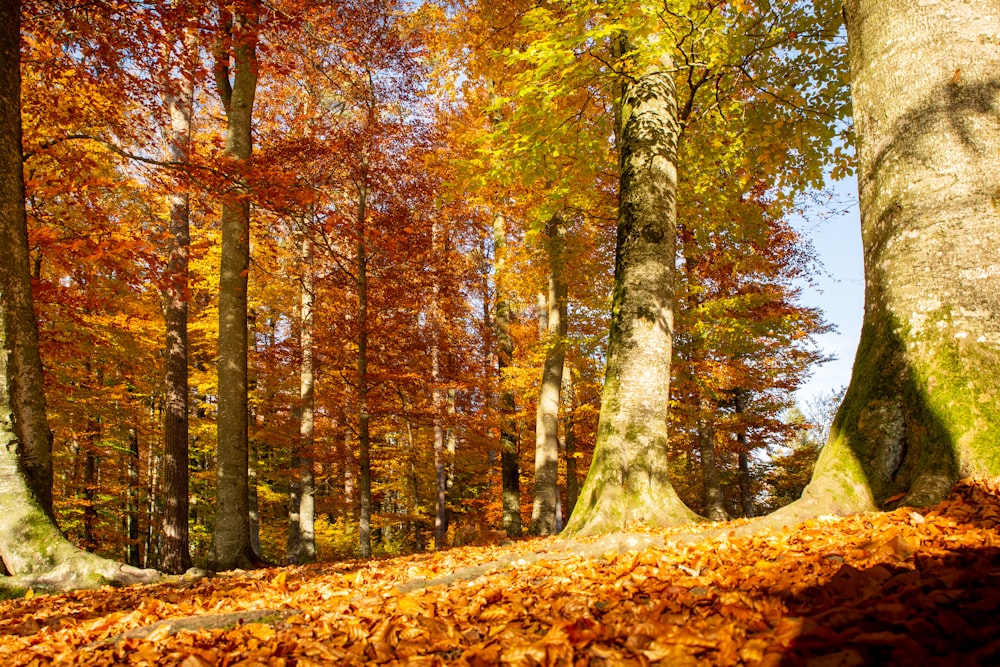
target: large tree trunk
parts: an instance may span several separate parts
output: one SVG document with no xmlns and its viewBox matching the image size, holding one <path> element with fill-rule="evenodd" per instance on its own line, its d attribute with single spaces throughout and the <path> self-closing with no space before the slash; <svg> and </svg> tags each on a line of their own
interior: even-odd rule
<svg viewBox="0 0 1000 667">
<path fill-rule="evenodd" d="M 544 341 L 546 349 L 536 412 L 535 479 L 531 531 L 535 535 L 549 535 L 557 532 L 557 509 L 559 497 L 558 478 L 559 440 L 558 436 L 560 396 L 565 355 L 565 341 L 567 330 L 567 300 L 565 231 L 560 214 L 555 214 L 546 225 L 546 253 L 548 260 L 548 294 L 545 303 L 547 324 Z"/>
<path fill-rule="evenodd" d="M 514 393 L 503 387 L 505 371 L 513 364 L 513 338 L 510 331 L 511 307 L 502 281 L 505 269 L 506 229 L 504 217 L 498 214 L 493 218 L 494 262 L 494 271 L 497 283 L 497 297 L 494 317 L 498 364 L 500 438 L 502 493 L 502 528 L 509 537 L 518 537 L 522 536 L 519 456 L 516 423 L 516 407 Z"/>
<path fill-rule="evenodd" d="M 666 56 L 622 82 L 618 232 L 607 366 L 598 431 L 592 463 L 573 514 L 565 531 L 569 535 L 619 530 L 638 521 L 653 525 L 673 525 L 688 522 L 696 516 L 678 497 L 668 478 L 667 414 L 672 343 L 676 233 L 677 141 L 679 131 L 672 62 Z M 619 52 L 626 56 L 631 49 L 623 37 Z"/>
<path fill-rule="evenodd" d="M 888 497 L 904 493 L 903 504 L 924 505 L 940 499 L 959 475 L 1000 474 L 1000 410 L 1000 264 L 1000 47 L 1000 5 L 994 2 L 891 0 L 847 0 L 844 5 L 848 31 L 855 127 L 858 139 L 859 182 L 866 285 L 864 322 L 851 383 L 803 499 L 789 507 L 782 519 L 793 520 L 805 514 L 859 511 L 882 505 Z"/>
<path fill-rule="evenodd" d="M 23 457 L 35 454 L 19 440 L 24 431 L 36 438 L 36 445 L 49 438 L 39 364 L 34 371 L 24 360 L 40 359 L 37 344 L 37 324 L 32 309 L 23 180 L 20 105 L 20 53 L 19 49 L 20 3 L 16 0 L 0 3 L 0 253 L 5 258 L 0 264 L 0 467 L 0 558 L 11 577 L 0 580 L 0 585 L 47 587 L 62 589 L 97 586 L 110 582 L 127 583 L 156 580 L 158 573 L 125 566 L 77 549 L 61 534 L 45 504 L 51 492 L 51 478 L 44 484 L 45 474 L 29 478 L 29 470 L 39 474 L 38 458 L 27 461 L 35 467 L 29 468 Z M 42 410 L 28 421 L 22 415 L 25 407 Z M 15 386 L 22 399 L 15 404 Z M 19 415 L 15 425 L 15 410 Z"/>
<path fill-rule="evenodd" d="M 299 255 L 300 275 L 300 427 L 299 440 L 293 457 L 292 466 L 297 477 L 293 480 L 289 508 L 288 542 L 286 552 L 289 563 L 307 563 L 315 561 L 316 555 L 314 524 L 315 482 L 313 463 L 315 390 L 314 367 L 313 312 L 315 295 L 313 269 L 313 249 L 309 231 L 303 226 Z"/>
<path fill-rule="evenodd" d="M 163 541 L 160 564 L 163 571 L 176 574 L 186 571 L 192 564 L 189 549 L 189 434 L 188 337 L 188 304 L 189 296 L 188 273 L 190 238 L 189 194 L 180 189 L 168 196 L 170 207 L 168 246 L 169 257 L 163 293 L 166 342 L 164 432 L 164 492 Z M 188 161 L 194 93 L 193 79 L 186 76 L 172 78 L 163 74 L 164 98 L 170 118 L 168 149 L 169 159 L 177 163 Z M 196 29 L 188 28 L 182 38 L 185 57 L 193 61 L 197 56 Z"/>
<path fill-rule="evenodd" d="M 52 490 L 53 476 L 51 454 L 52 434 L 47 421 L 44 388 L 31 286 L 22 165 L 22 137 L 20 113 L 20 82 L 19 1 L 3 3 L 0 20 L 3 24 L 0 36 L 0 61 L 4 65 L 0 74 L 0 178 L 0 247 L 4 250 L 0 268 L 0 277 L 5 305 L 2 325 L 6 330 L 6 344 L 10 353 L 8 369 L 15 430 L 22 449 L 20 454 L 27 482 L 43 510 L 52 518 Z"/>
<path fill-rule="evenodd" d="M 222 239 L 219 293 L 218 430 L 217 495 L 216 518 L 209 561 L 210 568 L 220 570 L 251 567 L 259 560 L 251 545 L 249 508 L 248 377 L 248 325 L 247 294 L 250 248 L 249 240 L 250 204 L 241 176 L 235 176 L 231 189 L 224 197 L 222 209 Z M 257 65 L 254 34 L 259 4 L 251 1 L 248 13 L 232 12 L 220 5 L 222 24 L 216 50 L 215 74 L 218 90 L 227 114 L 226 157 L 238 163 L 248 162 L 252 149 L 252 113 L 257 81 Z M 234 77 L 230 82 L 229 64 L 231 56 L 235 67 Z"/>
</svg>

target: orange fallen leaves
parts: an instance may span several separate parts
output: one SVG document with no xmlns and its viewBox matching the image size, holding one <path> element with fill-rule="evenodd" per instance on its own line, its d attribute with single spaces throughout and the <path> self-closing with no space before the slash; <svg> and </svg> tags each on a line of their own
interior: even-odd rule
<svg viewBox="0 0 1000 667">
<path fill-rule="evenodd" d="M 659 546 L 589 555 L 554 538 L 519 542 L 504 548 L 471 547 L 394 559 L 231 573 L 185 585 L 160 585 L 26 598 L 0 603 L 0 664 L 15 666 L 149 664 L 191 667 L 354 665 L 372 664 L 557 666 L 596 665 L 733 665 L 990 664 L 1000 660 L 1000 551 L 997 547 L 996 518 L 1000 516 L 1000 487 L 994 482 L 961 483 L 947 500 L 934 508 L 811 520 L 798 527 L 741 538 L 729 535 L 681 545 L 679 529 L 647 532 L 663 539 Z M 178 631 L 169 624 L 156 625 L 144 638 L 124 634 L 160 621 L 258 609 L 286 610 L 283 620 L 259 619 L 234 626 Z M 432 579 L 461 567 L 503 560 L 489 573 L 421 589 L 405 586 L 416 576 Z"/>
</svg>

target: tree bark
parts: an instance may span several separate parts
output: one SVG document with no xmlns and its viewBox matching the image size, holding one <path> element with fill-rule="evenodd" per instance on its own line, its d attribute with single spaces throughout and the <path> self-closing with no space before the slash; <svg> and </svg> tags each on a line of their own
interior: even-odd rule
<svg viewBox="0 0 1000 667">
<path fill-rule="evenodd" d="M 368 356 L 367 352 L 368 332 L 368 259 L 365 232 L 368 189 L 367 184 L 367 157 L 362 157 L 356 227 L 357 238 L 356 272 L 358 303 L 357 363 L 359 470 L 358 480 L 360 497 L 359 518 L 359 555 L 363 558 L 371 558 L 371 517 L 372 509 L 371 486 L 370 419 L 368 409 Z"/>
<path fill-rule="evenodd" d="M 37 324 L 34 311 L 24 199 L 25 195 L 22 166 L 22 129 L 20 113 L 20 80 L 19 1 L 3 3 L 0 16 L 3 26 L 0 36 L 0 60 L 4 65 L 0 70 L 0 217 L 0 248 L 4 248 L 4 258 L 0 263 L 0 290 L 5 303 L 2 325 L 6 334 L 6 344 L 9 355 L 8 370 L 15 431 L 21 448 L 20 456 L 27 482 L 43 510 L 52 518 L 52 435 L 47 419 L 41 359 L 39 353 Z"/>
<path fill-rule="evenodd" d="M 712 410 L 712 406 L 709 401 L 703 399 L 701 406 L 702 417 L 699 421 L 697 433 L 700 457 L 703 486 L 703 500 L 705 517 L 713 521 L 722 521 L 728 519 L 725 508 L 723 492 L 719 477 L 718 465 L 715 449 L 715 433 Z"/>
<path fill-rule="evenodd" d="M 165 353 L 164 466 L 164 491 L 163 540 L 159 566 L 163 571 L 176 574 L 185 572 L 192 564 L 189 549 L 189 464 L 188 308 L 189 294 L 188 270 L 190 239 L 190 216 L 189 195 L 181 183 L 177 183 L 178 190 L 168 196 L 170 211 L 168 231 L 168 261 L 164 287 Z M 170 120 L 168 147 L 169 159 L 177 163 L 185 163 L 189 156 L 194 93 L 193 78 L 184 75 L 173 79 L 163 74 L 164 98 Z M 197 32 L 193 27 L 187 29 L 182 37 L 185 58 L 193 62 L 197 57 Z M 194 63 L 182 63 L 183 67 Z M 165 49 L 169 53 L 171 45 Z"/>
<path fill-rule="evenodd" d="M 536 411 L 535 473 L 534 498 L 530 532 L 535 535 L 549 535 L 557 532 L 557 508 L 559 499 L 558 476 L 559 444 L 559 411 L 563 369 L 565 358 L 565 341 L 567 330 L 567 300 L 565 231 L 561 215 L 556 213 L 546 224 L 546 253 L 548 261 L 548 293 L 543 305 L 547 313 L 544 341 L 546 346 L 542 377 Z"/>
<path fill-rule="evenodd" d="M 574 511 L 564 532 L 570 536 L 618 530 L 637 522 L 659 525 L 678 525 L 695 519 L 694 513 L 682 503 L 668 479 L 667 415 L 672 344 L 676 234 L 677 141 L 679 132 L 672 62 L 666 55 L 622 83 L 618 230 L 607 367 L 596 443 L 592 463 Z M 632 50 L 624 36 L 619 45 L 621 56 Z"/>
<path fill-rule="evenodd" d="M 787 508 L 786 521 L 805 514 L 860 511 L 880 506 L 890 497 L 903 492 L 902 504 L 927 505 L 941 499 L 959 476 L 1000 473 L 1000 410 L 1000 317 L 1000 103 L 1000 5 L 994 2 L 971 3 L 960 0 L 847 0 L 844 4 L 848 33 L 854 115 L 858 146 L 858 170 L 866 285 L 864 322 L 851 382 L 803 499 Z"/>
<path fill-rule="evenodd" d="M 252 567 L 259 559 L 251 544 L 249 506 L 248 322 L 247 295 L 250 249 L 249 240 L 250 204 L 246 187 L 238 175 L 222 202 L 222 245 L 219 289 L 218 434 L 217 501 L 209 567 L 216 570 Z M 256 90 L 258 66 L 255 47 L 255 33 L 259 3 L 253 0 L 245 13 L 230 10 L 220 4 L 221 24 L 215 54 L 215 72 L 217 87 L 227 114 L 226 157 L 237 166 L 249 161 L 252 150 L 252 112 Z M 229 71 L 230 57 L 236 68 L 231 82 Z"/>
<path fill-rule="evenodd" d="M 572 375 L 572 369 L 568 361 L 564 366 L 562 380 L 563 386 L 562 390 L 564 447 L 564 451 L 566 470 L 566 516 L 572 515 L 579 495 L 579 483 L 577 465 L 577 457 L 575 420 L 576 398 Z"/>
<path fill-rule="evenodd" d="M 140 567 L 141 563 L 139 525 L 140 490 L 139 485 L 139 444 L 138 433 L 135 428 L 130 428 L 128 439 L 129 447 L 127 469 L 128 484 L 125 529 L 127 541 L 125 552 L 125 559 L 128 564 L 135 567 Z"/>
<path fill-rule="evenodd" d="M 300 420 L 299 439 L 291 466 L 298 476 L 293 482 L 289 508 L 288 541 L 286 555 L 290 563 L 308 563 L 316 560 L 314 521 L 315 495 L 315 481 L 313 469 L 314 423 L 315 399 L 313 319 L 315 292 L 313 269 L 313 249 L 308 230 L 303 226 L 299 253 L 300 275 Z"/>
<path fill-rule="evenodd" d="M 505 270 L 506 228 L 504 217 L 497 213 L 493 218 L 494 268 L 497 285 L 497 298 L 494 317 L 498 364 L 500 438 L 502 493 L 502 528 L 509 537 L 518 537 L 522 535 L 519 456 L 518 438 L 515 418 L 516 408 L 514 393 L 503 386 L 505 372 L 513 363 L 513 338 L 510 331 L 511 307 L 503 282 Z"/>
<path fill-rule="evenodd" d="M 20 104 L 20 2 L 15 0 L 0 3 L 0 251 L 5 259 L 0 264 L 0 409 L 0 560 L 11 577 L 2 579 L 4 584 L 65 589 L 99 586 L 109 582 L 127 583 L 156 580 L 158 573 L 125 566 L 80 550 L 67 541 L 56 525 L 46 501 L 49 496 L 39 494 L 38 458 L 30 459 L 31 469 L 26 463 L 24 456 L 37 456 L 20 439 L 22 432 L 34 437 L 36 445 L 50 437 L 44 408 L 45 404 L 39 364 L 34 371 L 24 361 L 38 358 L 37 327 L 31 300 L 22 160 Z M 15 412 L 26 406 L 42 412 L 28 421 L 22 416 L 15 417 Z M 51 492 L 51 477 L 45 486 L 43 473 L 41 490 Z M 20 403 L 16 402 L 15 385 L 20 395 Z M 37 373 L 37 381 L 25 382 Z M 29 469 L 37 476 L 29 478 Z"/>
</svg>

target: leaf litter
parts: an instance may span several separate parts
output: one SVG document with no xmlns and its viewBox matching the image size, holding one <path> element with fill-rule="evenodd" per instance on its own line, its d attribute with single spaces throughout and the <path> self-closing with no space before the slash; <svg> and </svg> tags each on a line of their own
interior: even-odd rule
<svg viewBox="0 0 1000 667">
<path fill-rule="evenodd" d="M 720 524 L 700 541 L 690 539 L 690 529 L 648 529 L 618 537 L 568 542 L 557 538 L 523 540 L 504 546 L 466 547 L 389 559 L 222 573 L 212 578 L 46 596 L 34 595 L 0 604 L 0 664 L 12 666 L 59 665 L 179 665 L 186 667 L 361 665 L 575 666 L 736 665 L 843 667 L 872 664 L 969 665 L 1000 664 L 1000 480 L 962 480 L 944 502 L 930 508 L 812 519 L 792 528 L 763 530 L 744 538 L 729 531 L 746 522 Z"/>
</svg>

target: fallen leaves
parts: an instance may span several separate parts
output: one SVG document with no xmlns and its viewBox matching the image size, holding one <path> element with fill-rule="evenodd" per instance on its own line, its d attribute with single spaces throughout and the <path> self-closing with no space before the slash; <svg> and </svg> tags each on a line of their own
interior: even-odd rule
<svg viewBox="0 0 1000 667">
<path fill-rule="evenodd" d="M 819 667 L 870 664 L 987 664 L 1000 659 L 1000 556 L 996 532 L 1000 495 L 996 482 L 961 483 L 947 500 L 934 508 L 811 520 L 794 528 L 741 538 L 725 534 L 696 543 L 680 543 L 680 530 L 654 531 L 661 541 L 620 539 L 621 549 L 593 549 L 553 538 L 520 542 L 504 548 L 468 547 L 395 559 L 232 573 L 180 586 L 167 584 L 13 600 L 0 604 L 0 663 L 11 666 L 137 664 L 230 667 L 236 665 L 414 664 L 419 665 L 800 665 Z"/>
</svg>

